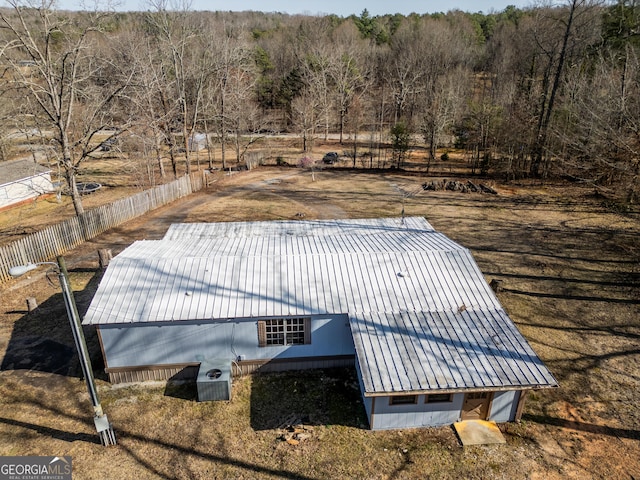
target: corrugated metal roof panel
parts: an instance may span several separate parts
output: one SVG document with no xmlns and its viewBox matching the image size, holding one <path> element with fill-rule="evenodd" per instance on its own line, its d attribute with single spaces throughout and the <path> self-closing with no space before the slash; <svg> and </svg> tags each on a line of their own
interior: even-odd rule
<svg viewBox="0 0 640 480">
<path fill-rule="evenodd" d="M 276 236 L 311 236 L 342 235 L 369 235 L 383 233 L 401 228 L 408 231 L 415 230 L 434 230 L 424 217 L 407 217 L 401 218 L 346 219 L 342 220 L 308 220 L 302 221 L 294 220 L 246 222 L 189 223 L 172 224 L 165 235 L 164 240 L 184 240 L 188 238 L 238 238 Z"/>
<path fill-rule="evenodd" d="M 558 385 L 552 375 L 533 352 L 526 340 L 514 329 L 513 324 L 502 310 L 479 312 L 439 312 L 365 313 L 350 317 L 350 322 L 366 395 L 374 395 L 442 390 L 513 388 L 551 386 Z M 492 337 L 483 329 L 487 322 L 494 328 L 506 329 L 511 331 L 509 344 L 492 343 Z"/>
<path fill-rule="evenodd" d="M 455 252 L 398 252 L 306 254 L 255 256 L 238 256 L 186 257 L 162 255 L 155 258 L 131 255 L 117 256 L 111 263 L 85 316 L 85 323 L 99 324 L 108 323 L 161 321 L 192 319 L 215 319 L 291 314 L 420 311 L 495 308 L 499 304 L 480 274 L 468 274 L 467 267 L 472 260 L 468 251 L 460 250 Z"/>
<path fill-rule="evenodd" d="M 163 258 L 229 256 L 324 255 L 334 253 L 418 252 L 431 251 L 452 251 L 467 250 L 440 233 L 427 231 L 418 233 L 402 232 L 391 232 L 384 234 L 375 234 L 359 238 L 355 236 L 341 236 L 337 238 L 329 236 L 319 237 L 314 236 L 306 237 L 260 237 L 233 239 L 223 238 L 204 238 L 198 239 L 137 241 L 118 255 L 119 257 L 140 258 Z"/>
</svg>

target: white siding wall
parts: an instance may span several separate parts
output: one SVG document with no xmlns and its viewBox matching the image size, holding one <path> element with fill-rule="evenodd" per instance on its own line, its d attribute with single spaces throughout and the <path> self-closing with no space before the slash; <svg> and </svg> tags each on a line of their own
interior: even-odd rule
<svg viewBox="0 0 640 480">
<path fill-rule="evenodd" d="M 42 174 L 16 182 L 11 183 L 0 186 L 0 208 L 7 206 L 53 191 L 53 187 L 50 176 L 47 172 Z"/>
<path fill-rule="evenodd" d="M 100 330 L 107 364 L 110 368 L 195 362 L 200 358 L 233 359 L 243 354 L 246 360 L 342 355 L 353 355 L 355 351 L 349 325 L 346 316 L 336 317 L 313 317 L 311 323 L 311 344 L 305 345 L 274 347 L 258 347 L 257 320 L 232 320 L 225 322 L 196 323 L 192 322 L 175 322 L 159 324 L 146 324 L 102 326 Z"/>
<path fill-rule="evenodd" d="M 464 398 L 464 394 L 454 394 L 452 402 L 426 404 L 424 395 L 418 395 L 417 403 L 412 405 L 389 405 L 389 397 L 376 397 L 373 416 L 373 421 L 370 417 L 370 426 L 375 430 L 410 428 L 449 425 L 459 420 Z"/>
<path fill-rule="evenodd" d="M 521 391 L 504 391 L 502 392 L 496 392 L 493 399 L 491 409 L 490 415 L 488 419 L 497 422 L 506 422 L 514 420 Z"/>
</svg>

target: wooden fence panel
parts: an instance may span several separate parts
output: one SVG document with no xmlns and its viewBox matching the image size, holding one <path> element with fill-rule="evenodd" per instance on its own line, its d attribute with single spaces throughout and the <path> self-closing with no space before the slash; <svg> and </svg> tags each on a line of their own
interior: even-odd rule
<svg viewBox="0 0 640 480">
<path fill-rule="evenodd" d="M 0 248 L 0 282 L 4 282 L 10 278 L 8 271 L 13 266 L 48 261 L 61 254 L 102 233 L 107 230 L 173 201 L 202 189 L 204 184 L 202 172 L 195 172 L 188 176 L 184 176 L 172 182 L 167 183 L 86 212 L 80 217 L 74 217 L 58 224 L 52 225 Z"/>
</svg>

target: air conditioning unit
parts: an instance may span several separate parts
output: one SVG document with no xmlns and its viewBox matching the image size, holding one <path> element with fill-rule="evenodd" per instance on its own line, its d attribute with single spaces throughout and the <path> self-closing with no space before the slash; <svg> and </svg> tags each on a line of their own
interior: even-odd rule
<svg viewBox="0 0 640 480">
<path fill-rule="evenodd" d="M 232 375 L 231 362 L 213 361 L 203 361 L 200 365 L 196 381 L 197 385 L 198 401 L 218 401 L 231 399 Z"/>
</svg>

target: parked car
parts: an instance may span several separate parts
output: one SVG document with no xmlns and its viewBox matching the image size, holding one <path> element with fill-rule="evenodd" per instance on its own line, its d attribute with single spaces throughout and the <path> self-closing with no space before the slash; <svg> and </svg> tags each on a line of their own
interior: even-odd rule
<svg viewBox="0 0 640 480">
<path fill-rule="evenodd" d="M 116 137 L 111 137 L 103 141 L 100 145 L 100 149 L 101 147 L 102 151 L 108 152 L 112 150 L 113 148 L 117 147 L 117 143 L 118 141 Z"/>
<path fill-rule="evenodd" d="M 336 163 L 339 159 L 339 156 L 337 152 L 327 152 L 329 153 L 325 154 L 322 160 L 324 164 L 332 164 Z"/>
</svg>

